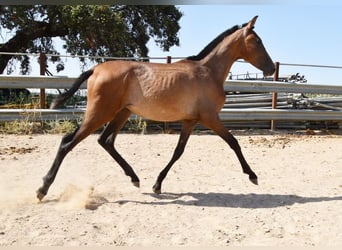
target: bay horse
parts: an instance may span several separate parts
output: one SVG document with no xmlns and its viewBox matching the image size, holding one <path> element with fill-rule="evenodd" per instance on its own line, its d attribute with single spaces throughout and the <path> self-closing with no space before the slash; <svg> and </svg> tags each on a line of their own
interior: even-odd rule
<svg viewBox="0 0 342 250">
<path fill-rule="evenodd" d="M 121 167 L 126 175 L 130 177 L 134 186 L 139 187 L 140 183 L 139 179 L 132 168 L 113 146 L 118 133 L 132 113 L 150 120 L 162 121 L 166 122 L 181 121 L 182 127 L 178 143 L 170 161 L 160 173 L 152 189 L 157 194 L 161 193 L 162 182 L 173 165 L 181 156 L 194 126 L 199 122 L 219 135 L 234 151 L 242 167 L 243 173 L 247 174 L 251 182 L 257 185 L 258 181 L 257 176 L 252 170 L 245 159 L 237 140 L 223 125 L 219 118 L 219 113 L 225 102 L 225 94 L 223 85 L 233 63 L 238 59 L 243 59 L 262 71 L 266 75 L 272 75 L 275 69 L 274 64 L 263 45 L 261 40 L 254 30 L 257 15 L 250 21 L 240 26 L 236 25 L 219 35 L 198 54 L 171 64 L 125 61 L 110 61 L 99 64 L 79 76 L 70 89 L 56 98 L 49 108 L 55 108 L 64 102 L 74 94 L 83 82 L 87 80 L 87 105 L 83 121 L 73 133 L 65 135 L 62 139 L 52 166 L 43 178 L 43 184 L 37 191 L 37 197 L 40 201 L 47 193 L 56 176 L 63 159 L 76 145 L 101 126 L 106 125 L 98 140 L 99 144 L 104 148 Z"/>
</svg>

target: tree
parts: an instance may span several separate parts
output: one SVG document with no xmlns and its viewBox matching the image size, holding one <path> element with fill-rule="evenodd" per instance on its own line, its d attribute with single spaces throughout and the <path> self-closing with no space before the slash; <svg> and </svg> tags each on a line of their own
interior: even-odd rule
<svg viewBox="0 0 342 250">
<path fill-rule="evenodd" d="M 140 6 L 132 5 L 128 6 L 120 5 L 109 6 L 99 5 L 83 5 L 75 6 L 61 5 L 57 6 L 47 5 L 36 5 L 32 6 L 25 5 L 21 6 L 0 6 L 0 34 L 9 30 L 13 36 L 5 42 L 0 44 L 0 52 L 17 52 L 57 54 L 48 60 L 57 61 L 61 60 L 58 56 L 59 52 L 55 49 L 52 38 L 59 37 L 65 42 L 64 47 L 68 53 L 77 55 L 131 57 L 148 57 L 147 43 L 151 37 L 165 52 L 175 45 L 179 45 L 178 33 L 180 26 L 178 22 L 183 15 L 175 6 Z M 28 56 L 0 55 L 0 75 L 4 71 L 7 65 L 15 60 L 20 61 L 21 74 L 28 74 L 30 69 Z"/>
</svg>

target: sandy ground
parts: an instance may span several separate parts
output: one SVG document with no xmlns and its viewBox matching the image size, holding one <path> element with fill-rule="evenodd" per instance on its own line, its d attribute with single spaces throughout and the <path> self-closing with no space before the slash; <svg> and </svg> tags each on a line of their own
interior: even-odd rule
<svg viewBox="0 0 342 250">
<path fill-rule="evenodd" d="M 31 245 L 56 246 L 110 245 L 131 246 L 260 246 L 342 246 L 342 135 L 291 135 L 282 133 L 274 135 L 236 134 L 247 160 L 259 177 L 259 187 L 251 184 L 242 172 L 236 157 L 228 146 L 216 135 L 192 135 L 184 154 L 171 170 L 164 183 L 162 195 L 153 195 L 152 187 L 159 172 L 169 160 L 178 139 L 177 135 L 166 134 L 146 135 L 119 134 L 117 141 L 117 148 L 136 171 L 141 181 L 140 189 L 134 187 L 118 166 L 97 143 L 97 135 L 90 136 L 75 148 L 64 160 L 55 182 L 41 203 L 36 200 L 35 191 L 42 183 L 41 179 L 51 165 L 62 135 L 34 135 L 28 136 L 0 135 L 0 245 L 27 246 Z"/>
</svg>

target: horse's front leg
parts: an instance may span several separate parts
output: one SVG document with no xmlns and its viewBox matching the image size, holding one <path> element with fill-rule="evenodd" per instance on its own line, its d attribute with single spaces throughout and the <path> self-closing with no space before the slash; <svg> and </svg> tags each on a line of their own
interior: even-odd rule
<svg viewBox="0 0 342 250">
<path fill-rule="evenodd" d="M 249 179 L 253 184 L 258 185 L 258 180 L 257 176 L 251 168 L 245 159 L 242 153 L 241 148 L 236 138 L 225 128 L 217 115 L 216 117 L 211 117 L 208 119 L 202 120 L 201 123 L 207 127 L 211 129 L 223 139 L 233 150 L 237 156 L 242 167 L 243 173 L 249 175 Z"/>
</svg>

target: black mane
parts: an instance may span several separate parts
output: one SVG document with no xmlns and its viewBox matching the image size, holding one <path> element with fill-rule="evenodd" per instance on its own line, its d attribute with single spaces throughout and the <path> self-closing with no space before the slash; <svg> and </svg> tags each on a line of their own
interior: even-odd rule
<svg viewBox="0 0 342 250">
<path fill-rule="evenodd" d="M 246 26 L 248 24 L 246 23 L 242 25 L 236 25 L 229 29 L 223 32 L 219 35 L 213 40 L 201 51 L 196 55 L 190 56 L 186 58 L 187 60 L 198 61 L 202 59 L 210 53 L 222 40 L 236 31 L 241 28 Z"/>
</svg>

